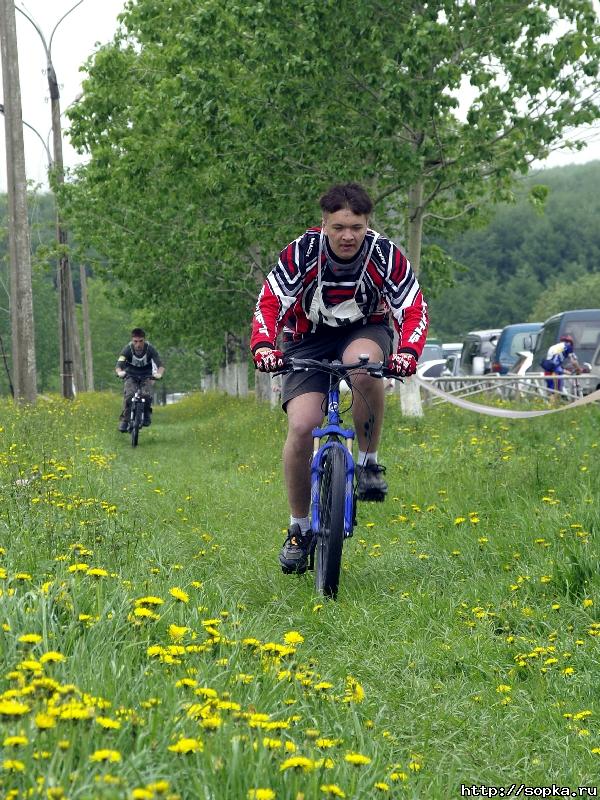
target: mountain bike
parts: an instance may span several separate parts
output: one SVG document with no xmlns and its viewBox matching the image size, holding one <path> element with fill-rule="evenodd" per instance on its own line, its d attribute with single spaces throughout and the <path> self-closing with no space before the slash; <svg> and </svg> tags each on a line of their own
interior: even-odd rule
<svg viewBox="0 0 600 800">
<path fill-rule="evenodd" d="M 343 427 L 340 412 L 340 383 L 345 379 L 353 392 L 351 378 L 353 372 L 362 371 L 376 378 L 399 377 L 385 368 L 382 363 L 369 363 L 368 356 L 360 355 L 358 363 L 348 364 L 310 359 L 291 358 L 277 374 L 306 371 L 316 369 L 330 374 L 330 383 L 327 399 L 326 424 L 313 430 L 313 456 L 311 464 L 311 528 L 313 532 L 309 547 L 308 569 L 315 571 L 315 583 L 318 594 L 336 599 L 339 584 L 343 543 L 345 539 L 352 536 L 356 518 L 356 504 L 355 467 L 352 450 L 355 433 L 353 429 Z"/>
<path fill-rule="evenodd" d="M 129 376 L 137 385 L 136 390 L 131 400 L 128 427 L 131 437 L 131 441 L 132 447 L 136 447 L 138 443 L 140 429 L 143 425 L 147 407 L 149 407 L 149 398 L 142 393 L 142 385 L 148 378 L 138 378 L 134 376 Z"/>
</svg>

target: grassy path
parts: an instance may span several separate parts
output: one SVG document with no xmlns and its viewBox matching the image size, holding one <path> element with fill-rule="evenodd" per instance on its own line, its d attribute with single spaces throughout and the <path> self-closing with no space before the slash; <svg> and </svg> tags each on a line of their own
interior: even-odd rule
<svg viewBox="0 0 600 800">
<path fill-rule="evenodd" d="M 4 745 L 0 763 L 0 786 L 8 797 L 80 797 L 263 798 L 460 797 L 461 785 L 597 787 L 600 764 L 599 688 L 598 421 L 596 408 L 523 422 L 507 422 L 436 407 L 422 420 L 404 420 L 390 398 L 382 454 L 391 491 L 387 503 L 361 505 L 355 536 L 346 548 L 340 595 L 335 604 L 315 597 L 310 576 L 283 576 L 275 560 L 288 523 L 279 461 L 285 426 L 283 415 L 249 401 L 201 395 L 158 410 L 135 451 L 116 430 L 116 397 L 96 394 L 69 406 L 54 400 L 26 413 L 0 406 L 0 731 Z"/>
</svg>

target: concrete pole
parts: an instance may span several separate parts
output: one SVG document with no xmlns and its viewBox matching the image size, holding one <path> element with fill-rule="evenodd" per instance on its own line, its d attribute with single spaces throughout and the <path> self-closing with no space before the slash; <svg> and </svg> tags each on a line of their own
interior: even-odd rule
<svg viewBox="0 0 600 800">
<path fill-rule="evenodd" d="M 23 134 L 23 126 L 14 0 L 0 0 L 0 46 L 2 63 L 6 138 L 9 227 L 9 244 L 11 281 L 10 300 L 14 390 L 16 402 L 34 403 L 37 397 L 32 281 L 27 201 L 27 191 Z"/>
</svg>

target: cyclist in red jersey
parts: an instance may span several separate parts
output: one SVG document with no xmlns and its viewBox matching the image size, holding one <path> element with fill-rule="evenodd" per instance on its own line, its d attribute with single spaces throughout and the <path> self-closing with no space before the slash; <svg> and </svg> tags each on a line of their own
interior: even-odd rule
<svg viewBox="0 0 600 800">
<path fill-rule="evenodd" d="M 304 358 L 339 359 L 346 363 L 356 362 L 360 354 L 368 354 L 371 362 L 382 361 L 400 377 L 413 375 L 426 339 L 428 324 L 427 308 L 414 272 L 401 249 L 387 238 L 368 227 L 373 204 L 366 190 L 356 182 L 332 186 L 320 199 L 322 224 L 305 232 L 281 251 L 278 262 L 267 276 L 259 294 L 252 325 L 251 347 L 256 368 L 271 373 L 282 365 L 284 355 Z M 283 453 L 284 472 L 291 515 L 287 538 L 279 557 L 285 571 L 305 572 L 310 531 L 310 461 L 313 430 L 323 419 L 323 402 L 328 390 L 328 376 L 316 370 L 284 376 L 281 401 L 288 418 L 288 433 Z M 385 468 L 377 460 L 384 413 L 384 383 L 363 373 L 353 376 L 355 391 L 352 412 L 358 440 L 357 479 L 359 500 L 382 500 L 386 493 Z M 390 316 L 398 336 L 396 352 L 392 354 L 393 331 Z M 282 350 L 277 347 L 278 334 L 282 333 Z"/>
</svg>

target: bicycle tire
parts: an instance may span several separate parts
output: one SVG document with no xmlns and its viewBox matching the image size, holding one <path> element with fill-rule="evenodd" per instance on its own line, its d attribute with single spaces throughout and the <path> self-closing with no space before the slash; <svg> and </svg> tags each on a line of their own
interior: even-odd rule
<svg viewBox="0 0 600 800">
<path fill-rule="evenodd" d="M 325 454 L 319 494 L 320 498 L 320 529 L 317 534 L 315 576 L 315 584 L 319 594 L 335 599 L 338 592 L 344 534 L 344 517 L 346 482 L 346 456 L 341 445 L 333 445 Z"/>
<path fill-rule="evenodd" d="M 140 422 L 140 404 L 136 401 L 134 405 L 132 416 L 131 429 L 131 441 L 132 447 L 136 447 L 138 443 L 139 436 Z"/>
</svg>

